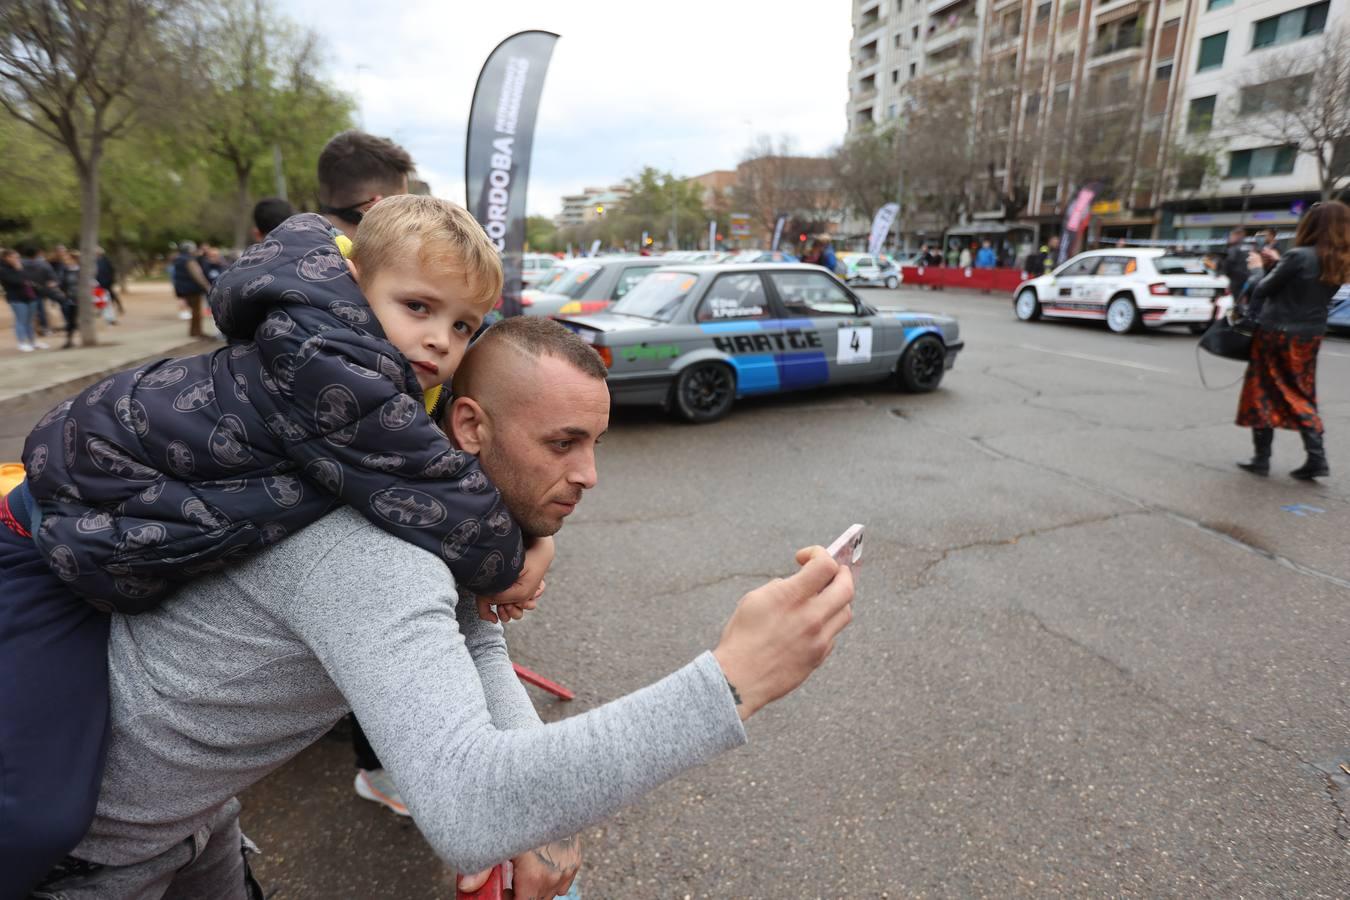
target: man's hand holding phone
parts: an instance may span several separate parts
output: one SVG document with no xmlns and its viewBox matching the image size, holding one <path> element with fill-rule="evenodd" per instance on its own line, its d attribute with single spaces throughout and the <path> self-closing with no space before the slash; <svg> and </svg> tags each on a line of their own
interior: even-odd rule
<svg viewBox="0 0 1350 900">
<path fill-rule="evenodd" d="M 795 558 L 801 569 L 786 579 L 776 579 L 742 596 L 714 651 L 735 699 L 742 722 L 763 707 L 796 689 L 827 658 L 840 631 L 850 623 L 854 587 L 852 574 L 848 566 L 841 566 L 824 547 L 817 546 L 800 549 Z"/>
</svg>

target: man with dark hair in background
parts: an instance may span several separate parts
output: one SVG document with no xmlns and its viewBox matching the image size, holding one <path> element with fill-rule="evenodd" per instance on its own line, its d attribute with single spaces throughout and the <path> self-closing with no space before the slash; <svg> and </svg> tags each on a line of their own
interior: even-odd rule
<svg viewBox="0 0 1350 900">
<path fill-rule="evenodd" d="M 1247 240 L 1248 236 L 1244 228 L 1239 227 L 1231 230 L 1228 236 L 1228 246 L 1220 266 L 1220 274 L 1226 276 L 1229 281 L 1231 295 L 1236 299 L 1241 297 L 1249 276 L 1248 267 L 1248 254 L 1252 249 Z"/>
<path fill-rule="evenodd" d="M 294 207 L 285 199 L 272 197 L 262 199 L 254 206 L 253 213 L 254 227 L 252 231 L 252 240 L 256 243 L 261 241 L 277 226 L 295 213 Z"/>
<path fill-rule="evenodd" d="M 354 238 L 356 229 L 367 209 L 383 197 L 408 193 L 408 178 L 414 167 L 412 159 L 406 150 L 389 140 L 358 131 L 345 131 L 333 137 L 322 150 L 318 162 L 318 177 L 319 211 L 336 227 L 350 238 Z"/>
<path fill-rule="evenodd" d="M 354 130 L 340 133 L 331 138 L 320 153 L 317 166 L 319 209 L 329 222 L 349 238 L 355 238 L 357 228 L 367 210 L 381 198 L 408 193 L 408 177 L 415 167 L 410 154 L 403 148 L 387 139 Z M 358 796 L 381 804 L 400 816 L 408 816 L 409 812 L 396 785 L 387 773 L 356 718 L 350 717 L 357 772 L 354 785 Z"/>
</svg>

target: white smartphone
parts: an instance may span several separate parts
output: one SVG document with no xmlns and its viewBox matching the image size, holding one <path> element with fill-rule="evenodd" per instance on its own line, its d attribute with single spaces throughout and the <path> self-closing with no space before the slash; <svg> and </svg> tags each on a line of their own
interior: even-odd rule
<svg viewBox="0 0 1350 900">
<path fill-rule="evenodd" d="M 860 564 L 863 550 L 863 539 L 864 525 L 855 523 L 844 532 L 827 548 L 827 552 L 841 565 L 855 566 Z"/>
</svg>

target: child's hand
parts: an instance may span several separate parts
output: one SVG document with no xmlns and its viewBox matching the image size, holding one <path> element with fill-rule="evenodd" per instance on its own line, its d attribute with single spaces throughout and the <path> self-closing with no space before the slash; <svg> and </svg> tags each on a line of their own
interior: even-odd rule
<svg viewBox="0 0 1350 900">
<path fill-rule="evenodd" d="M 519 620 L 527 610 L 533 610 L 544 590 L 544 577 L 554 558 L 555 549 L 552 537 L 531 539 L 527 547 L 521 574 L 515 583 L 508 589 L 495 595 L 480 595 L 477 599 L 478 612 L 481 619 L 494 623 L 504 620 Z"/>
</svg>

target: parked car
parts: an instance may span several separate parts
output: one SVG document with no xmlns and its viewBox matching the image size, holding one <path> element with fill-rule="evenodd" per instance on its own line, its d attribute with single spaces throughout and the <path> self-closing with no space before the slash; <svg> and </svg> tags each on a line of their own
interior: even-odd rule
<svg viewBox="0 0 1350 900">
<path fill-rule="evenodd" d="M 525 287 L 531 287 L 550 273 L 553 268 L 558 264 L 559 260 L 552 256 L 545 254 L 526 253 L 522 260 L 522 282 Z"/>
<path fill-rule="evenodd" d="M 1014 311 L 1019 320 L 1031 322 L 1044 316 L 1105 321 L 1112 332 L 1123 334 L 1147 327 L 1186 323 L 1194 333 L 1202 333 L 1216 317 L 1227 313 L 1233 302 L 1226 279 L 1212 274 L 1199 259 L 1178 256 L 1157 248 L 1095 250 L 1077 255 L 1049 273 L 1023 282 L 1014 293 Z"/>
<path fill-rule="evenodd" d="M 609 368 L 608 383 L 616 405 L 660 405 L 691 422 L 710 422 L 725 416 L 737 398 L 827 385 L 892 380 L 903 390 L 922 392 L 936 390 L 962 347 L 958 322 L 949 316 L 901 311 L 880 313 L 866 304 L 834 276 L 821 268 L 782 263 L 668 267 L 649 275 L 605 313 L 558 318 L 597 349 Z"/>
<path fill-rule="evenodd" d="M 736 253 L 723 261 L 736 264 L 767 263 L 771 262 L 782 263 L 795 263 L 799 260 L 792 254 L 781 251 L 755 250 L 744 250 Z"/>
<path fill-rule="evenodd" d="M 883 254 L 875 256 L 863 253 L 847 253 L 841 255 L 839 260 L 844 270 L 841 277 L 850 285 L 856 287 L 880 286 L 895 290 L 902 281 L 899 267 L 887 256 Z"/>
<path fill-rule="evenodd" d="M 1329 330 L 1340 333 L 1350 333 L 1350 284 L 1344 284 L 1333 297 L 1329 308 L 1328 325 Z"/>
<path fill-rule="evenodd" d="M 615 301 L 621 298 L 636 284 L 652 272 L 666 264 L 660 257 L 595 257 L 576 260 L 566 267 L 557 279 L 551 279 L 540 291 L 522 292 L 522 307 L 524 314 L 550 316 L 577 314 L 602 311 Z"/>
</svg>

